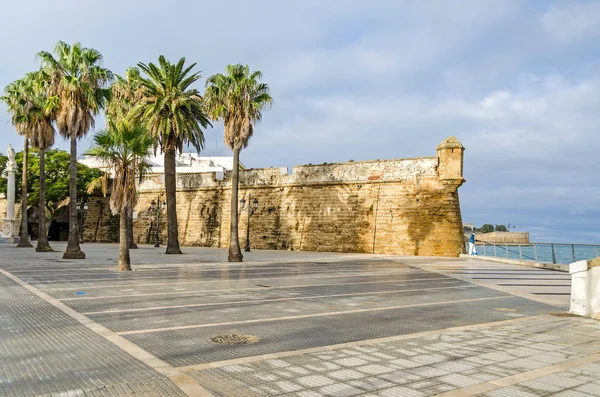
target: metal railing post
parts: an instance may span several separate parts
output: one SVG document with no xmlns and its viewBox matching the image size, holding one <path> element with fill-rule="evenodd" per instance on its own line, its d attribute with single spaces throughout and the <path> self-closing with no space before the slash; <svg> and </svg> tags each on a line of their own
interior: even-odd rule
<svg viewBox="0 0 600 397">
<path fill-rule="evenodd" d="M 494 246 L 494 257 L 497 257 L 497 247 L 495 243 Z"/>
<path fill-rule="evenodd" d="M 536 262 L 538 261 L 537 252 L 537 247 L 534 243 L 533 247 L 534 249 L 534 257 Z"/>
<path fill-rule="evenodd" d="M 595 246 L 595 251 L 596 257 L 600 256 L 598 254 L 598 246 Z"/>
<path fill-rule="evenodd" d="M 549 244 L 551 245 L 552 261 L 553 264 L 556 264 L 556 258 L 555 254 L 554 245 L 553 243 Z"/>
<path fill-rule="evenodd" d="M 576 262 L 576 258 L 574 246 L 575 245 L 571 244 L 572 252 L 572 256 L 573 262 Z"/>
<path fill-rule="evenodd" d="M 522 247 L 519 243 L 519 251 L 521 261 L 523 258 L 523 254 Z"/>
<path fill-rule="evenodd" d="M 508 244 L 507 246 L 507 244 L 505 245 L 506 257 L 509 258 Z"/>
<path fill-rule="evenodd" d="M 486 250 L 486 245 L 484 242 L 483 246 L 484 256 L 486 256 L 487 255 Z"/>
</svg>

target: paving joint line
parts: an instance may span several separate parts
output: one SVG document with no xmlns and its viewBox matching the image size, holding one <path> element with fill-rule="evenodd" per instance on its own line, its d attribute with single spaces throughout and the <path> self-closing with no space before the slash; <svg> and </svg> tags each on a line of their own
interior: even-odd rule
<svg viewBox="0 0 600 397">
<path fill-rule="evenodd" d="M 432 269 L 428 271 L 430 271 L 441 275 L 445 275 L 450 278 L 461 280 L 469 283 L 481 286 L 498 291 L 506 293 L 526 299 L 535 301 L 541 303 L 547 304 L 552 306 L 559 307 L 564 306 L 564 303 L 552 300 L 546 299 L 541 298 L 536 295 L 525 293 L 521 293 L 516 291 L 512 291 L 508 288 L 503 288 L 497 285 L 497 284 L 481 282 L 469 277 L 467 277 L 450 273 L 442 273 L 440 270 Z M 429 269 L 425 267 L 421 267 L 424 271 Z M 563 280 L 556 280 L 559 281 L 565 281 Z"/>
<path fill-rule="evenodd" d="M 204 328 L 243 324 L 247 324 L 278 321 L 320 317 L 336 315 L 340 315 L 390 310 L 414 307 L 431 306 L 455 303 L 474 302 L 478 301 L 497 300 L 513 298 L 512 295 L 503 296 L 446 301 L 395 306 L 377 308 L 352 310 L 344 311 L 320 313 L 296 316 L 289 316 L 260 319 L 244 320 L 218 323 L 200 324 L 172 327 L 117 332 L 117 335 L 129 335 L 150 333 L 185 329 Z"/>
<path fill-rule="evenodd" d="M 99 314 L 106 314 L 128 312 L 135 312 L 156 310 L 181 308 L 210 306 L 231 305 L 253 303 L 259 303 L 297 300 L 303 300 L 338 297 L 357 296 L 380 294 L 407 293 L 415 291 L 424 291 L 450 289 L 473 288 L 480 287 L 476 285 L 459 285 L 455 286 L 443 287 L 412 289 L 368 292 L 338 294 L 320 295 L 301 297 L 293 297 L 253 300 L 231 301 L 212 303 L 208 303 L 181 305 L 168 306 L 144 308 L 124 309 L 90 312 L 83 312 L 84 315 Z"/>
<path fill-rule="evenodd" d="M 343 283 L 319 284 L 307 284 L 301 285 L 279 286 L 243 288 L 220 289 L 200 291 L 192 291 L 170 292 L 155 293 L 128 295 L 92 296 L 84 297 L 65 298 L 57 299 L 60 301 L 81 300 L 100 299 L 130 297 L 163 295 L 201 294 L 202 295 L 215 292 L 240 291 L 250 291 L 270 289 L 283 289 L 304 288 L 324 286 L 351 285 L 373 284 L 388 283 L 402 283 L 407 285 L 415 281 L 444 280 L 450 280 L 463 281 L 447 277 L 440 278 L 415 279 L 406 281 L 404 280 L 378 281 Z M 72 290 L 76 288 L 68 288 Z"/>
<path fill-rule="evenodd" d="M 129 284 L 113 285 L 115 284 L 92 286 L 83 286 L 87 288 L 120 288 L 124 287 L 147 286 L 167 285 L 174 284 L 178 285 L 182 284 L 201 283 L 230 282 L 239 280 L 204 280 L 180 282 L 155 283 L 139 284 Z M 341 275 L 321 276 L 318 278 L 339 278 L 356 276 L 361 277 L 386 276 L 393 275 L 418 274 L 424 274 L 433 273 L 425 270 L 421 272 L 379 272 L 365 276 L 363 272 L 354 272 Z M 289 276 L 285 277 L 273 277 L 267 278 L 263 277 L 244 279 L 245 280 L 266 281 L 270 280 L 289 279 Z M 53 288 L 43 288 L 46 290 L 70 290 L 74 287 L 55 287 Z M 296 279 L 315 278 L 314 276 L 297 276 Z M 446 279 L 451 277 L 445 276 Z"/>
<path fill-rule="evenodd" d="M 41 299 L 55 307 L 87 328 L 101 336 L 138 360 L 152 368 L 169 379 L 189 397 L 215 397 L 201 386 L 190 376 L 178 370 L 166 362 L 160 359 L 123 337 L 101 325 L 40 290 L 17 277 L 4 269 L 0 269 L 1 273 Z"/>
</svg>

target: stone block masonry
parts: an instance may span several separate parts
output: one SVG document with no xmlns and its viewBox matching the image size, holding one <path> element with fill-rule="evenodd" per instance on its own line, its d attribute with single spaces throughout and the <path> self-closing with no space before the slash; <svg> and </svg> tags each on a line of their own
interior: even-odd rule
<svg viewBox="0 0 600 397">
<path fill-rule="evenodd" d="M 450 137 L 439 145 L 435 157 L 370 161 L 297 166 L 289 174 L 287 168 L 250 169 L 240 171 L 239 197 L 256 198 L 259 202 L 258 208 L 251 217 L 251 247 L 258 249 L 348 252 L 405 255 L 457 256 L 465 250 L 458 190 L 463 183 L 463 146 L 456 138 Z M 231 174 L 213 173 L 178 174 L 177 179 L 177 202 L 180 243 L 185 246 L 228 247 L 229 237 Z M 134 238 L 137 243 L 154 243 L 154 224 L 157 217 L 149 211 L 151 202 L 161 194 L 164 201 L 164 174 L 151 174 L 139 186 L 139 200 L 135 209 Z M 108 198 L 92 196 L 86 198 L 88 207 L 83 226 L 85 242 L 109 242 L 118 240 L 118 220 L 111 212 Z M 247 212 L 240 211 L 239 233 L 241 246 L 245 243 Z M 159 227 L 161 243 L 165 244 L 167 236 L 166 213 L 162 210 Z M 5 200 L 0 200 L 0 209 L 5 208 Z"/>
<path fill-rule="evenodd" d="M 440 144 L 435 157 L 297 166 L 288 174 L 287 168 L 252 169 L 240 171 L 239 197 L 256 198 L 259 202 L 258 208 L 251 217 L 251 248 L 413 255 L 458 256 L 464 248 L 458 189 L 463 183 L 463 146 L 456 138 L 450 137 Z M 231 174 L 200 173 L 177 175 L 177 201 L 180 243 L 189 246 L 228 247 L 229 238 Z M 140 196 L 136 210 L 137 218 L 134 222 L 134 237 L 137 243 L 148 242 L 151 230 L 150 202 L 164 191 L 164 175 L 155 174 L 148 177 L 139 187 Z M 240 210 L 239 234 L 242 247 L 245 240 L 247 213 Z M 162 239 L 166 239 L 166 214 L 162 214 L 160 225 Z M 85 224 L 94 223 L 90 202 L 90 211 Z"/>
</svg>

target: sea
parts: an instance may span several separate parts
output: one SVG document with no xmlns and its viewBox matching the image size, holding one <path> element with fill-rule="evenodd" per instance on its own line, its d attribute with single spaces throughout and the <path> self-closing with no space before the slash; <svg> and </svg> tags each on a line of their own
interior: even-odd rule
<svg viewBox="0 0 600 397">
<path fill-rule="evenodd" d="M 600 246 L 596 245 L 568 244 L 533 243 L 528 246 L 507 245 L 509 246 L 500 245 L 492 246 L 488 245 L 484 246 L 480 245 L 476 245 L 478 255 L 502 257 L 512 259 L 519 259 L 550 263 L 567 264 L 578 261 L 591 259 L 599 256 Z M 552 253 L 554 249 L 554 262 Z"/>
</svg>

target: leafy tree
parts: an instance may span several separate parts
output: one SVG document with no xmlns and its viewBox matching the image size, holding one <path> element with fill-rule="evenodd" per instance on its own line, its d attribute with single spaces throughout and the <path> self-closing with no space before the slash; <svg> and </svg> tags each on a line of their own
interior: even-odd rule
<svg viewBox="0 0 600 397">
<path fill-rule="evenodd" d="M 172 64 L 162 54 L 158 60 L 158 65 L 139 63 L 138 66 L 145 75 L 139 78 L 142 94 L 141 98 L 131 111 L 130 118 L 144 124 L 154 141 L 154 152 L 159 147 L 164 156 L 165 182 L 167 209 L 167 220 L 168 238 L 166 254 L 181 254 L 178 236 L 178 227 L 176 203 L 176 151 L 182 152 L 184 145 L 190 144 L 199 152 L 204 146 L 205 139 L 202 128 L 206 128 L 211 125 L 205 113 L 200 92 L 190 86 L 201 77 L 199 72 L 191 73 L 196 64 L 185 67 L 185 58 L 181 58 L 178 63 Z"/>
<path fill-rule="evenodd" d="M 494 226 L 490 224 L 484 224 L 479 230 L 483 233 L 489 233 L 494 231 Z"/>
<path fill-rule="evenodd" d="M 46 151 L 45 160 L 46 189 L 45 194 L 46 198 L 45 203 L 46 223 L 47 229 L 57 210 L 66 204 L 69 197 L 69 181 L 70 177 L 69 170 L 69 153 L 62 150 L 53 149 Z M 33 182 L 28 185 L 27 199 L 26 206 L 35 205 L 39 204 L 40 190 L 40 182 L 37 176 L 40 170 L 40 163 L 39 150 L 33 149 L 28 157 L 27 178 Z M 100 170 L 90 168 L 78 162 L 77 167 L 78 194 L 85 194 L 87 185 L 93 180 L 99 177 L 103 174 Z M 18 184 L 22 179 L 22 175 L 23 152 L 17 152 L 15 157 L 18 167 L 15 176 L 15 183 Z M 4 174 L 6 166 L 7 157 L 0 154 L 0 174 Z M 0 178 L 0 192 L 7 194 L 7 183 L 6 178 Z M 16 192 L 16 200 L 20 200 L 22 196 L 22 192 Z"/>
<path fill-rule="evenodd" d="M 495 231 L 502 232 L 508 232 L 508 230 L 506 226 L 504 225 L 496 225 L 495 230 Z"/>
<path fill-rule="evenodd" d="M 233 152 L 233 164 L 231 198 L 230 234 L 230 242 L 228 260 L 232 262 L 242 261 L 243 257 L 239 244 L 238 229 L 238 195 L 239 173 L 239 159 L 241 148 L 246 148 L 254 130 L 254 125 L 262 119 L 262 112 L 264 108 L 272 104 L 272 98 L 269 93 L 269 86 L 265 83 L 260 82 L 263 74 L 259 71 L 250 72 L 248 65 L 228 65 L 225 74 L 216 74 L 207 79 L 205 95 L 206 106 L 210 115 L 213 120 L 224 120 L 224 142 Z"/>
<path fill-rule="evenodd" d="M 94 118 L 104 106 L 110 92 L 106 86 L 113 78 L 112 72 L 100 66 L 102 62 L 102 54 L 95 49 L 83 47 L 80 42 L 72 45 L 59 41 L 54 51 L 55 56 L 48 52 L 43 51 L 38 53 L 44 71 L 50 75 L 51 83 L 48 87 L 48 96 L 57 96 L 58 100 L 56 115 L 56 125 L 61 135 L 70 140 L 69 219 L 69 239 L 63 258 L 68 259 L 85 259 L 85 254 L 80 248 L 79 244 L 77 216 L 77 139 L 83 137 L 95 124 Z"/>
<path fill-rule="evenodd" d="M 143 174 L 137 171 L 144 168 L 145 160 L 153 145 L 153 141 L 143 128 L 138 125 L 131 125 L 125 122 L 118 124 L 111 122 L 108 130 L 94 135 L 93 146 L 85 153 L 97 158 L 108 167 L 113 177 L 112 190 L 110 198 L 111 208 L 114 214 L 120 214 L 120 251 L 118 265 L 118 271 L 131 271 L 131 264 L 129 252 L 129 239 L 128 226 L 130 209 L 136 204 L 137 199 L 135 179 L 137 174 Z"/>
</svg>

